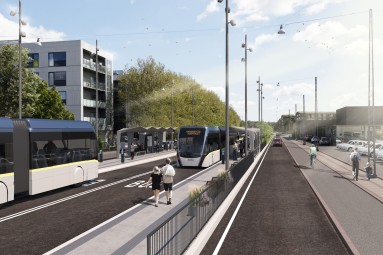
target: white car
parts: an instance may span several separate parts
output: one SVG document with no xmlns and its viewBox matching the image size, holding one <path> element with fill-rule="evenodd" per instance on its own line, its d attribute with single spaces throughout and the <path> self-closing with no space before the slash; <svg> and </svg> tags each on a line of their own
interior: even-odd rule
<svg viewBox="0 0 383 255">
<path fill-rule="evenodd" d="M 347 151 L 351 151 L 356 147 L 362 147 L 366 145 L 367 145 L 367 143 L 366 141 L 358 140 L 351 140 L 347 143 L 342 143 L 336 146 L 341 150 Z"/>
<path fill-rule="evenodd" d="M 368 147 L 367 145 L 363 147 L 358 147 L 358 151 L 360 155 L 364 155 L 367 156 L 368 154 Z M 375 146 L 375 150 L 377 151 L 383 144 L 381 143 L 376 143 Z M 370 149 L 370 153 L 371 155 L 369 156 L 373 156 L 373 147 L 371 143 Z"/>
<path fill-rule="evenodd" d="M 377 159 L 382 160 L 383 160 L 383 145 L 377 149 L 375 149 L 376 157 Z"/>
<path fill-rule="evenodd" d="M 350 140 L 346 143 L 339 143 L 336 145 L 337 149 L 344 150 L 345 150 L 344 148 L 351 146 L 357 141 L 355 140 Z"/>
</svg>

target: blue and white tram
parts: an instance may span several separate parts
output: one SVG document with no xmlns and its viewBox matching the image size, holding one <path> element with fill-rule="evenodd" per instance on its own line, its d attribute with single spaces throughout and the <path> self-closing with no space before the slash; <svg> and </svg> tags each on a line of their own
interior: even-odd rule
<svg viewBox="0 0 383 255">
<path fill-rule="evenodd" d="M 14 200 L 15 196 L 22 195 L 32 195 L 98 178 L 98 171 L 97 150 L 98 146 L 95 132 L 93 127 L 89 122 L 81 121 L 57 120 L 33 119 L 18 119 L 0 118 L 0 204 Z"/>
<path fill-rule="evenodd" d="M 179 129 L 178 138 L 177 156 L 179 165 L 182 167 L 207 167 L 217 162 L 221 159 L 221 153 L 222 143 L 224 139 L 224 132 L 218 127 L 196 126 L 184 126 Z"/>
<path fill-rule="evenodd" d="M 193 126 L 184 126 L 179 128 L 178 139 L 177 155 L 179 166 L 182 167 L 208 167 L 221 160 L 222 151 L 225 146 L 225 141 L 226 133 L 224 127 Z M 232 155 L 233 149 L 232 145 L 236 142 L 243 142 L 245 138 L 245 128 L 239 127 L 229 127 L 229 155 Z M 248 151 L 254 151 L 259 145 L 259 128 L 248 128 L 247 133 L 247 143 Z"/>
</svg>

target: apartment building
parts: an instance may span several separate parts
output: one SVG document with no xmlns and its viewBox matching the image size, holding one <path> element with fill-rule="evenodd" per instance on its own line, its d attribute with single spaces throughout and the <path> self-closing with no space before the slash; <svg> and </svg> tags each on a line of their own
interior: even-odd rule
<svg viewBox="0 0 383 255">
<path fill-rule="evenodd" d="M 67 109 L 74 114 L 76 120 L 82 120 L 91 122 L 96 128 L 96 105 L 98 105 L 98 124 L 100 135 L 107 129 L 113 128 L 113 74 L 112 55 L 100 49 L 96 49 L 96 45 L 92 45 L 80 40 L 73 40 L 69 41 L 42 42 L 40 46 L 34 43 L 23 43 L 22 46 L 29 49 L 29 67 L 43 79 L 47 81 L 50 87 L 55 87 L 59 93 Z M 98 89 L 96 82 L 96 74 L 98 78 Z M 98 61 L 98 67 L 95 65 Z"/>
</svg>

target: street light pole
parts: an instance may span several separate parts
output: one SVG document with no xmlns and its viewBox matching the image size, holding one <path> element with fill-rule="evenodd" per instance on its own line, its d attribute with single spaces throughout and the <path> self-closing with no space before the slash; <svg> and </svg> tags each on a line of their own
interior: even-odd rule
<svg viewBox="0 0 383 255">
<path fill-rule="evenodd" d="M 229 134 L 230 136 L 229 129 L 229 82 L 228 84 L 229 76 L 229 63 L 228 61 L 229 57 L 229 53 L 228 46 L 229 48 L 228 31 L 228 27 L 229 23 L 234 27 L 236 23 L 232 20 L 229 22 L 228 18 L 228 14 L 230 10 L 228 6 L 228 0 L 226 0 L 225 9 L 225 30 L 226 48 L 225 52 L 226 57 L 225 74 L 226 99 L 226 114 L 225 137 L 226 135 L 225 144 L 225 154 L 224 152 L 225 160 L 225 169 L 229 171 Z M 224 1 L 222 0 L 216 0 L 220 3 Z"/>
<path fill-rule="evenodd" d="M 251 48 L 247 48 L 247 34 L 245 34 L 245 43 L 241 45 L 245 50 L 245 60 L 244 58 L 245 64 L 245 140 L 244 144 L 245 148 L 245 156 L 247 156 L 247 135 L 248 137 L 247 128 L 247 51 L 253 52 Z"/>
<path fill-rule="evenodd" d="M 257 88 L 258 94 L 258 122 L 260 125 L 260 130 L 258 138 L 258 153 L 260 153 L 261 147 L 260 149 L 261 143 L 262 132 L 261 119 L 261 88 L 260 75 L 257 82 L 258 84 L 258 90 Z"/>
<path fill-rule="evenodd" d="M 21 31 L 21 0 L 19 0 L 19 46 L 18 44 L 19 48 L 19 119 L 23 118 L 22 117 L 22 57 L 21 42 L 22 38 Z"/>
<path fill-rule="evenodd" d="M 21 120 L 22 116 L 22 50 L 21 45 L 22 41 L 22 37 L 25 37 L 25 33 L 21 31 L 21 26 L 27 24 L 21 19 L 22 11 L 21 4 L 21 0 L 19 0 L 19 8 L 18 12 L 19 18 L 19 32 L 18 41 L 19 61 L 19 117 Z M 13 11 L 11 11 L 10 14 L 11 16 L 15 16 L 17 13 Z"/>
<path fill-rule="evenodd" d="M 315 77 L 315 134 L 318 140 L 318 112 L 317 97 L 317 77 Z"/>
<path fill-rule="evenodd" d="M 172 98 L 171 103 L 171 126 L 173 129 L 173 108 L 174 104 L 173 100 L 174 102 L 173 95 L 174 97 L 173 90 L 174 84 L 174 80 L 172 80 L 171 95 Z"/>
<path fill-rule="evenodd" d="M 99 52 L 98 46 L 98 42 L 96 39 L 96 136 L 98 141 L 99 131 L 99 121 L 98 104 L 99 104 L 98 99 L 98 91 L 99 87 L 98 76 L 98 64 L 99 66 L 98 59 L 98 50 Z"/>
</svg>

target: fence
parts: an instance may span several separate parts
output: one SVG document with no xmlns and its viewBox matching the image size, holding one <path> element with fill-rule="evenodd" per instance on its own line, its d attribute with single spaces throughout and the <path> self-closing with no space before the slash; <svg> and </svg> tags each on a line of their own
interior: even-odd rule
<svg viewBox="0 0 383 255">
<path fill-rule="evenodd" d="M 192 199 L 147 236 L 147 255 L 158 254 L 182 254 L 201 230 L 238 182 L 254 161 L 255 152 L 251 152 L 249 155 L 230 168 L 230 170 L 221 176 L 215 177 L 207 183 L 206 187 L 202 188 L 196 197 Z"/>
</svg>

